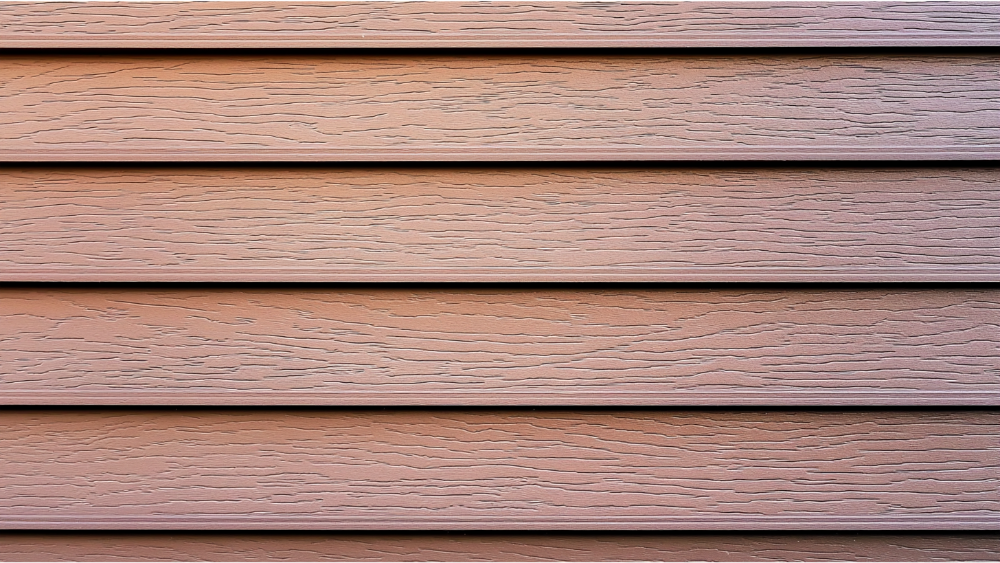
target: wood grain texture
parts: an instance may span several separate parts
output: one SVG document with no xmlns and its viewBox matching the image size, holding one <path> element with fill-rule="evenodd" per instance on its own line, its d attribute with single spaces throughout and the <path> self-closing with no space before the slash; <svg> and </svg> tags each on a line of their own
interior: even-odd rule
<svg viewBox="0 0 1000 563">
<path fill-rule="evenodd" d="M 274 405 L 1000 405 L 1000 293 L 996 290 L 767 290 L 521 289 L 397 289 L 359 288 L 218 289 L 58 288 L 0 289 L 0 400 L 5 404 Z"/>
<path fill-rule="evenodd" d="M 990 54 L 941 55 L 927 54 L 754 55 L 472 54 L 458 55 L 226 54 L 127 55 L 116 54 L 9 55 L 0 64 L 0 89 L 6 108 L 0 116 L 0 161 L 410 161 L 745 160 L 986 160 L 1000 158 L 1000 62 Z"/>
<path fill-rule="evenodd" d="M 1000 530 L 1000 413 L 987 411 L 805 412 L 726 412 L 420 411 L 65 411 L 9 410 L 1 413 L 0 526 L 7 529 L 352 529 L 742 530 Z"/>
<path fill-rule="evenodd" d="M 442 169 L 302 168 L 138 169 L 55 169 L 0 169 L 0 281 L 351 281 L 697 281 L 1000 281 L 1000 170 L 959 168 L 875 170 L 823 169 Z"/>
<path fill-rule="evenodd" d="M 180 3 L 96 2 L 87 4 L 6 2 L 0 6 L 0 21 L 3 25 L 0 48 L 402 48 L 649 47 L 769 47 L 1000 46 L 1000 10 L 995 3 L 957 2 L 844 2 L 812 3 L 762 2 L 694 2 L 686 3 L 622 2 L 616 3 L 528 2 L 417 2 L 395 3 L 329 2 L 309 3 L 223 2 Z"/>
<path fill-rule="evenodd" d="M 148 533 L 14 532 L 0 533 L 0 560 L 11 561 L 722 561 L 997 561 L 1000 557 L 1000 535 L 993 533 L 792 533 L 774 534 L 748 533 L 544 533 L 343 533 L 259 533 Z"/>
</svg>

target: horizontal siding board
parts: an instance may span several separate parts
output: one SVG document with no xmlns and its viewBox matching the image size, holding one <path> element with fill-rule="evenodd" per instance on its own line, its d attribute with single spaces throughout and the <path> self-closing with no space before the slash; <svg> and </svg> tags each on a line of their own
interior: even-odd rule
<svg viewBox="0 0 1000 563">
<path fill-rule="evenodd" d="M 845 169 L 450 169 L 362 168 L 229 169 L 0 169 L 0 281 L 38 282 L 71 281 L 651 281 L 1000 281 L 1000 170 L 963 168 L 849 170 Z"/>
<path fill-rule="evenodd" d="M 876 54 L 790 55 L 467 54 L 463 55 L 226 54 L 115 55 L 9 55 L 0 68 L 0 82 L 6 110 L 0 117 L 0 161 L 358 161 L 641 160 L 990 160 L 1000 156 L 1000 100 L 996 95 L 1000 65 L 993 55 Z"/>
<path fill-rule="evenodd" d="M 604 3 L 539 2 L 435 2 L 377 3 L 346 2 L 288 3 L 242 2 L 198 4 L 176 3 L 96 2 L 85 5 L 66 3 L 33 4 L 9 1 L 0 7 L 0 18 L 5 26 L 0 48 L 479 48 L 570 47 L 887 47 L 1000 46 L 1000 9 L 993 3 L 959 2 L 840 2 L 791 4 L 778 2 Z"/>
<path fill-rule="evenodd" d="M 544 529 L 905 530 L 909 529 L 1000 530 L 1000 416 L 994 412 L 634 412 L 602 413 L 515 411 L 300 411 L 296 412 L 196 411 L 15 411 L 1 413 L 0 527 L 11 529 Z"/>
<path fill-rule="evenodd" d="M 691 561 L 995 561 L 1000 550 L 1000 535 L 993 533 L 788 533 L 784 534 L 724 533 L 557 533 L 536 534 L 514 533 L 272 533 L 182 533 L 142 533 L 0 532 L 0 559 L 7 561 Z"/>
<path fill-rule="evenodd" d="M 0 291 L 0 365 L 3 369 L 0 399 L 4 404 L 261 405 L 911 405 L 1000 405 L 1000 301 L 997 290 L 828 289 L 776 291 L 772 290 L 524 289 L 482 289 L 274 288 L 269 289 L 7 288 Z"/>
</svg>

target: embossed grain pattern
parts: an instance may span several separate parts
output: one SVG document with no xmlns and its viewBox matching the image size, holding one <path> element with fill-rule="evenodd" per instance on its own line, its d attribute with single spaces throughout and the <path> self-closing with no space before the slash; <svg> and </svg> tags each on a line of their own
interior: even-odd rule
<svg viewBox="0 0 1000 563">
<path fill-rule="evenodd" d="M 0 171 L 0 281 L 569 281 L 608 280 L 657 281 L 1000 281 L 1000 171 L 993 169 L 846 170 L 842 169 L 486 169 L 326 168 L 304 169 L 29 169 Z"/>
<path fill-rule="evenodd" d="M 993 3 L 953 2 L 906 3 L 902 2 L 784 3 L 773 2 L 607 3 L 542 2 L 431 2 L 375 3 L 350 2 L 290 3 L 238 2 L 216 3 L 49 3 L 44 6 L 19 2 L 0 4 L 0 19 L 4 26 L 0 48 L 51 48 L 82 47 L 169 48 L 352 47 L 356 48 L 525 47 L 729 47 L 1000 46 L 1000 9 Z"/>
<path fill-rule="evenodd" d="M 691 55 L 675 54 L 381 54 L 206 54 L 196 52 L 172 55 L 83 54 L 9 55 L 0 66 L 0 86 L 6 109 L 0 116 L 0 159 L 10 161 L 55 160 L 138 161 L 389 160 L 792 160 L 993 159 L 1000 156 L 1000 62 L 990 54 Z"/>
<path fill-rule="evenodd" d="M 986 411 L 956 412 L 737 412 L 421 411 L 67 411 L 9 410 L 1 414 L 0 525 L 6 528 L 127 529 L 671 529 L 989 529 L 1000 529 L 1000 414 Z"/>
<path fill-rule="evenodd" d="M 1000 558 L 1000 535 L 993 533 L 942 533 L 924 532 L 903 534 L 839 533 L 795 533 L 773 534 L 747 533 L 557 533 L 534 534 L 518 533 L 251 533 L 78 533 L 0 532 L 0 560 L 9 561 L 787 561 L 994 561 Z"/>
<path fill-rule="evenodd" d="M 839 290 L 652 290 L 621 288 L 541 289 L 419 288 L 147 289 L 124 286 L 109 288 L 6 288 L 0 291 L 0 401 L 11 404 L 499 405 L 867 405 L 1000 405 L 1000 293 L 996 290 Z"/>
</svg>

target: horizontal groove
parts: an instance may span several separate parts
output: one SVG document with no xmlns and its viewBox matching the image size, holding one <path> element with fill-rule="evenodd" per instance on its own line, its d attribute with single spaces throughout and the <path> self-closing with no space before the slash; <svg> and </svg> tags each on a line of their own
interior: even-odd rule
<svg viewBox="0 0 1000 563">
<path fill-rule="evenodd" d="M 646 52 L 716 52 L 743 51 L 770 52 L 791 49 L 802 51 L 910 51 L 996 49 L 1000 44 L 994 32 L 940 33 L 828 33 L 821 36 L 789 33 L 775 33 L 765 37 L 722 37 L 718 34 L 689 34 L 682 38 L 671 35 L 643 35 L 631 33 L 592 33 L 586 37 L 553 35 L 549 38 L 526 37 L 520 40 L 501 35 L 459 36 L 414 39 L 404 36 L 325 38 L 306 39 L 276 38 L 274 33 L 225 37 L 185 37 L 133 34 L 129 37 L 115 38 L 109 37 L 71 38 L 58 34 L 13 38 L 0 38 L 0 51 L 9 53 L 30 51 L 49 53 L 64 51 L 84 52 L 119 51 L 177 52 L 190 51 L 228 53 L 236 52 L 285 51 L 303 52 L 334 51 L 346 53 L 369 52 L 391 53 L 405 51 L 423 53 L 438 53 L 451 50 L 467 52 L 501 51 L 514 52 L 529 50 L 557 53 L 567 51 Z"/>
<path fill-rule="evenodd" d="M 707 392 L 687 391 L 657 392 L 579 391 L 561 389 L 544 392 L 489 391 L 475 392 L 448 391 L 422 392 L 417 390 L 402 392 L 249 391 L 159 390 L 66 390 L 58 391 L 36 390 L 4 390 L 0 396 L 0 406 L 148 406 L 152 407 L 189 406 L 289 406 L 433 406 L 456 407 L 531 406 L 560 407 L 564 406 L 679 407 L 769 407 L 792 408 L 803 406 L 836 407 L 959 407 L 1000 406 L 1000 387 L 995 391 L 858 391 L 854 390 L 815 392 L 775 390 L 769 391 Z"/>
<path fill-rule="evenodd" d="M 423 39 L 386 34 L 376 37 L 309 38 L 303 37 L 276 38 L 275 34 L 233 34 L 229 36 L 179 37 L 175 34 L 132 34 L 126 38 L 97 37 L 77 38 L 48 34 L 11 38 L 0 38 L 0 49 L 144 49 L 157 50 L 172 49 L 223 50 L 296 49 L 311 50 L 341 49 L 350 50 L 373 49 L 559 49 L 778 49 L 793 48 L 816 49 L 896 48 L 994 48 L 1000 46 L 996 32 L 917 33 L 897 32 L 890 33 L 816 34 L 772 34 L 764 37 L 730 36 L 688 34 L 684 37 L 622 33 L 594 33 L 584 37 L 561 37 L 557 33 L 545 38 L 515 34 L 499 35 L 454 35 Z"/>
<path fill-rule="evenodd" d="M 70 56 L 105 57 L 119 56 L 164 57 L 210 57 L 217 58 L 254 56 L 295 57 L 357 57 L 374 56 L 412 59 L 446 57 L 465 59 L 494 56 L 535 58 L 542 57 L 634 57 L 638 56 L 665 57 L 699 56 L 712 58 L 742 56 L 761 56 L 784 57 L 790 54 L 788 48 L 749 47 L 741 48 L 601 48 L 597 47 L 561 48 L 465 48 L 461 49 L 437 48 L 347 48 L 342 49 L 253 47 L 239 48 L 143 48 L 139 49 L 119 48 L 0 48 L 0 55 L 22 58 L 27 56 L 39 59 Z M 945 55 L 954 57 L 975 56 L 1000 52 L 1000 46 L 967 47 L 963 46 L 927 47 L 864 47 L 835 46 L 831 47 L 798 47 L 794 49 L 795 56 L 808 57 L 826 56 L 831 57 L 865 55 L 869 57 L 895 56 L 930 57 Z"/>
<path fill-rule="evenodd" d="M 813 161 L 834 162 L 845 161 L 884 162 L 929 161 L 1000 161 L 1000 146 L 952 145 L 948 146 L 910 147 L 805 146 L 689 148 L 685 147 L 629 147 L 568 149 L 564 147 L 472 147 L 446 148 L 430 146 L 398 149 L 378 147 L 366 148 L 281 149 L 277 148 L 247 149 L 243 150 L 202 148 L 183 150 L 168 147 L 140 150 L 126 148 L 53 150 L 27 148 L 23 150 L 0 149 L 0 162 L 19 163 L 54 162 L 76 163 L 159 162 L 168 163 L 191 162 L 220 163 L 251 162 L 357 163 L 420 162 L 578 162 L 582 164 L 589 162 L 808 162 Z"/>
<path fill-rule="evenodd" d="M 90 174 L 111 170 L 125 174 L 160 172 L 166 174 L 201 173 L 212 171 L 220 174 L 289 172 L 322 174 L 326 173 L 356 171 L 361 168 L 389 173 L 420 173 L 430 171 L 453 173 L 490 171 L 505 174 L 516 172 L 552 171 L 560 172 L 585 171 L 596 173 L 620 173 L 640 170 L 650 173 L 705 172 L 789 172 L 794 171 L 877 172 L 906 173 L 947 170 L 958 170 L 983 173 L 1000 170 L 1000 164 L 987 161 L 964 160 L 943 162 L 925 161 L 880 164 L 864 161 L 811 161 L 807 163 L 776 161 L 744 162 L 734 161 L 689 162 L 683 161 L 660 163 L 653 161 L 621 162 L 539 162 L 529 161 L 480 163 L 472 162 L 388 162 L 378 163 L 324 162 L 270 162 L 264 161 L 227 163 L 199 162 L 119 162 L 113 163 L 89 162 L 0 162 L 0 174 L 43 172 L 62 173 L 75 172 Z"/>
<path fill-rule="evenodd" d="M 936 531 L 999 531 L 1000 523 L 995 514 L 984 516 L 942 515 L 885 516 L 774 516 L 736 515 L 729 517 L 684 516 L 680 517 L 632 517 L 596 516 L 588 518 L 530 517 L 499 518 L 495 516 L 472 517 L 410 517 L 404 519 L 358 515 L 339 517 L 320 516 L 298 517 L 276 514 L 265 516 L 162 516 L 110 517 L 95 516 L 35 517 L 21 515 L 14 511 L 6 511 L 0 517 L 0 529 L 11 530 L 341 530 L 526 530 L 669 531 L 717 530 L 722 531 L 760 530 L 779 531 Z"/>
<path fill-rule="evenodd" d="M 529 268 L 483 269 L 386 269 L 365 271 L 316 268 L 174 268 L 168 267 L 132 268 L 96 267 L 90 271 L 71 268 L 27 268 L 7 266 L 0 273 L 0 282 L 33 283 L 68 283 L 117 282 L 154 283 L 389 283 L 736 283 L 936 283 L 1000 283 L 1000 269 L 995 267 L 959 269 L 875 268 L 870 269 L 811 271 L 805 268 L 763 268 L 671 269 L 667 270 L 645 269 L 631 273 L 624 268 L 589 268 L 583 269 L 547 268 L 543 270 Z"/>
<path fill-rule="evenodd" d="M 168 531 L 44 531 L 0 532 L 0 559 L 7 561 L 262 561 L 286 560 L 305 561 L 701 561 L 919 561 L 988 561 L 1000 548 L 1000 534 L 987 532 L 771 532 L 602 532 L 598 531 L 576 532 L 541 531 L 529 532 L 328 532 L 270 531 L 234 532 L 204 530 L 188 532 Z"/>
</svg>

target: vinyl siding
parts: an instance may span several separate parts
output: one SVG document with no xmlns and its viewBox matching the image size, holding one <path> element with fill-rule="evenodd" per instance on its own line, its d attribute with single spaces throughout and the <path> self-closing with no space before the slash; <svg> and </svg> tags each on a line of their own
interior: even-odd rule
<svg viewBox="0 0 1000 563">
<path fill-rule="evenodd" d="M 0 96 L 0 560 L 884 560 L 996 560 L 1000 544 L 1000 168 L 999 6 L 972 2 L 726 3 L 46 3 L 0 2 Z"/>
</svg>

